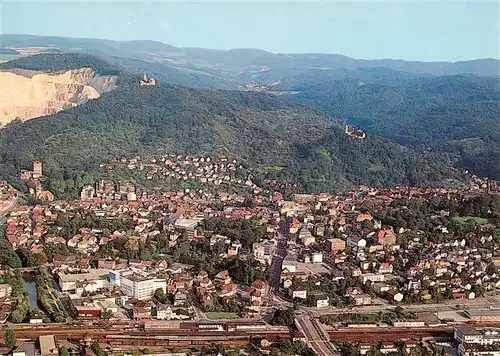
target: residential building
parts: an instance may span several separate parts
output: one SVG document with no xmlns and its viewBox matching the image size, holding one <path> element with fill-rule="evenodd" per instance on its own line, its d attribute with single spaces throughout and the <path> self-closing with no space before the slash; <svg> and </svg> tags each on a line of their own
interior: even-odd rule
<svg viewBox="0 0 500 356">
<path fill-rule="evenodd" d="M 316 308 L 325 308 L 329 306 L 329 299 L 328 295 L 324 294 L 318 294 L 313 296 Z"/>
<path fill-rule="evenodd" d="M 12 286 L 11 286 L 8 284 L 0 284 L 0 298 L 10 297 L 12 292 Z"/>
<path fill-rule="evenodd" d="M 268 240 L 258 243 L 254 243 L 252 246 L 253 254 L 256 260 L 257 260 L 263 264 L 270 264 L 274 253 L 275 247 L 275 245 L 273 241 Z"/>
<path fill-rule="evenodd" d="M 225 270 L 220 272 L 214 277 L 214 281 L 216 285 L 221 286 L 230 284 L 232 281 L 232 280 L 229 274 L 228 270 Z"/>
<path fill-rule="evenodd" d="M 186 313 L 176 313 L 174 309 L 172 309 L 172 307 L 168 305 L 160 304 L 162 305 L 158 305 L 157 310 L 156 319 L 161 320 L 175 320 L 190 319 L 190 316 L 185 314 Z"/>
<path fill-rule="evenodd" d="M 322 263 L 323 261 L 323 253 L 321 252 L 313 252 L 311 255 L 311 262 L 314 263 Z"/>
<path fill-rule="evenodd" d="M 346 247 L 346 241 L 341 239 L 336 238 L 332 238 L 327 240 L 327 247 L 329 250 L 330 251 L 334 253 L 340 251 L 344 251 Z"/>
<path fill-rule="evenodd" d="M 298 298 L 301 299 L 307 299 L 307 291 L 305 288 L 298 286 L 292 286 L 289 290 L 290 295 L 292 299 Z"/>
<path fill-rule="evenodd" d="M 366 274 L 362 274 L 360 277 L 362 284 L 366 284 L 368 281 L 375 282 L 383 282 L 385 279 L 385 275 L 381 274 L 372 273 L 368 273 Z"/>
<path fill-rule="evenodd" d="M 188 297 L 186 292 L 182 290 L 179 290 L 175 293 L 174 298 L 174 307 L 183 307 L 187 306 L 188 301 Z"/>
<path fill-rule="evenodd" d="M 371 287 L 376 294 L 381 294 L 389 291 L 390 290 L 390 286 L 388 284 L 380 282 L 376 282 L 371 285 Z"/>
</svg>

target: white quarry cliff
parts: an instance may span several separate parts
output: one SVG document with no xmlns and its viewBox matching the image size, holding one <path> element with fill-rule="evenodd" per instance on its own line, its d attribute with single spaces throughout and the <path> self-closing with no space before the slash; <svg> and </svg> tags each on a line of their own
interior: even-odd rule
<svg viewBox="0 0 500 356">
<path fill-rule="evenodd" d="M 102 93 L 116 89 L 117 76 L 105 75 L 99 75 L 91 68 L 82 68 L 55 73 L 47 73 L 15 69 L 7 71 L 0 71 L 0 126 L 17 119 L 23 121 L 55 113 L 67 108 L 76 106 L 91 100 L 99 98 Z"/>
</svg>

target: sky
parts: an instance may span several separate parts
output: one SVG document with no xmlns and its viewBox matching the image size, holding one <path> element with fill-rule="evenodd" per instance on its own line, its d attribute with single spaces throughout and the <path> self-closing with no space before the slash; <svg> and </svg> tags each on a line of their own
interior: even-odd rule
<svg viewBox="0 0 500 356">
<path fill-rule="evenodd" d="M 104 1 L 90 0 L 84 1 L 0 0 L 0 33 L 32 34 L 71 37 L 101 38 L 117 40 L 154 40 L 180 47 L 197 47 L 219 49 L 246 48 L 257 48 L 277 53 L 334 53 L 362 59 L 391 58 L 428 61 L 451 61 L 500 57 L 500 2 L 475 0 L 466 2 L 442 0 L 347 1 L 341 2 L 331 0 L 317 1 L 221 1 Z"/>
</svg>

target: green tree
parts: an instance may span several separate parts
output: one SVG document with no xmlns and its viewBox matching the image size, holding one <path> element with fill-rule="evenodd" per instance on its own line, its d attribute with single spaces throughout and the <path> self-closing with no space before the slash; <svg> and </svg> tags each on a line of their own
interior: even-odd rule
<svg viewBox="0 0 500 356">
<path fill-rule="evenodd" d="M 394 311 L 398 317 L 403 314 L 404 314 L 404 310 L 401 306 L 397 306 Z"/>
<path fill-rule="evenodd" d="M 91 345 L 91 349 L 95 354 L 97 356 L 106 356 L 106 354 L 104 350 L 102 348 L 99 343 L 96 342 Z"/>
<path fill-rule="evenodd" d="M 295 320 L 295 312 L 294 308 L 289 308 L 285 310 L 278 310 L 275 312 L 271 321 L 271 324 L 276 325 L 292 326 L 294 324 Z"/>
<path fill-rule="evenodd" d="M 477 284 L 472 287 L 472 291 L 475 293 L 475 297 L 484 297 L 485 289 L 482 285 L 479 285 Z"/>
<path fill-rule="evenodd" d="M 70 356 L 70 354 L 67 348 L 63 346 L 61 346 L 59 350 L 59 356 Z"/>
<path fill-rule="evenodd" d="M 13 347 L 14 346 L 16 341 L 16 337 L 15 334 L 11 328 L 7 328 L 5 331 L 4 336 L 4 343 L 9 349 Z"/>
<path fill-rule="evenodd" d="M 165 293 L 163 289 L 161 288 L 159 288 L 155 290 L 153 298 L 158 302 L 161 303 L 165 303 L 166 299 L 167 298 Z"/>
<path fill-rule="evenodd" d="M 107 310 L 101 314 L 101 318 L 107 320 L 108 320 L 113 317 L 113 312 L 111 310 Z"/>
<path fill-rule="evenodd" d="M 23 294 L 18 297 L 22 298 L 18 303 L 13 311 L 10 316 L 11 321 L 14 323 L 22 323 L 27 317 L 30 309 L 29 305 L 29 301 L 27 296 Z"/>
</svg>

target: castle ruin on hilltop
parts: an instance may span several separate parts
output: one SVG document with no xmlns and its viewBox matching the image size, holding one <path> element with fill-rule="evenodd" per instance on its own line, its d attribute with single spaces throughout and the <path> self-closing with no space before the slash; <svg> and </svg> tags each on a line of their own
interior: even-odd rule
<svg viewBox="0 0 500 356">
<path fill-rule="evenodd" d="M 155 86 L 156 84 L 156 80 L 152 77 L 148 78 L 146 73 L 143 73 L 141 79 L 140 84 L 141 88 L 143 86 Z"/>
<path fill-rule="evenodd" d="M 365 132 L 358 127 L 352 127 L 350 128 L 346 123 L 344 126 L 344 131 L 347 135 L 357 139 L 365 139 L 367 136 Z"/>
</svg>

